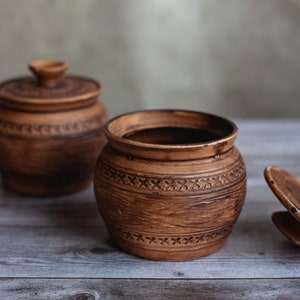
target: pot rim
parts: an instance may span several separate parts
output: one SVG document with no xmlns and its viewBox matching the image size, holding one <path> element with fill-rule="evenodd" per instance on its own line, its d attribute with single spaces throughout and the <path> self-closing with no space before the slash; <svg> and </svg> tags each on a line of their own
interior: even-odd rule
<svg viewBox="0 0 300 300">
<path fill-rule="evenodd" d="M 230 120 L 213 114 L 198 111 L 177 109 L 157 109 L 153 110 L 140 110 L 122 114 L 112 118 L 105 124 L 104 131 L 110 145 L 115 149 L 126 154 L 132 160 L 135 156 L 150 159 L 186 160 L 217 156 L 222 153 L 226 152 L 232 148 L 238 133 L 238 128 L 236 124 Z M 193 143 L 187 144 L 165 144 L 138 142 L 125 137 L 126 134 L 147 129 L 152 129 L 164 127 L 174 127 L 195 129 L 212 129 L 208 126 L 214 126 L 212 130 L 208 130 L 213 133 L 223 133 L 220 138 L 206 142 Z M 168 123 L 163 119 L 163 115 L 171 117 L 172 123 Z M 160 115 L 161 119 L 156 117 Z M 201 123 L 204 126 L 200 127 Z"/>
</svg>

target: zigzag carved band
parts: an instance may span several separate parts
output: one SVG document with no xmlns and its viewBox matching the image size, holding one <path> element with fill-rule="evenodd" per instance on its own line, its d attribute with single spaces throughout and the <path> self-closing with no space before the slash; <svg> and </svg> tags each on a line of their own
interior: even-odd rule
<svg viewBox="0 0 300 300">
<path fill-rule="evenodd" d="M 101 182 L 101 178 L 104 178 L 109 181 L 112 181 L 117 184 L 144 190 L 171 192 L 181 192 L 212 189 L 218 187 L 228 186 L 246 177 L 245 167 L 243 164 L 239 164 L 229 172 L 214 176 L 193 178 L 163 178 L 139 176 L 118 171 L 103 162 L 97 165 L 99 172 L 96 172 L 96 176 L 100 176 L 98 182 Z"/>
<path fill-rule="evenodd" d="M 214 231 L 196 235 L 194 236 L 183 236 L 185 237 L 171 236 L 167 237 L 163 236 L 156 236 L 130 232 L 126 230 L 121 229 L 111 225 L 107 225 L 108 230 L 112 236 L 138 244 L 153 246 L 158 247 L 176 248 L 181 247 L 199 246 L 213 242 L 222 238 L 226 236 L 232 231 L 233 225 L 229 225 L 220 229 Z"/>
<path fill-rule="evenodd" d="M 92 130 L 98 129 L 102 126 L 103 122 L 103 116 L 95 116 L 95 117 L 79 122 L 71 122 L 62 124 L 54 125 L 39 124 L 19 123 L 12 122 L 0 119 L 0 134 L 3 135 L 15 136 L 24 138 L 31 137 L 29 138 L 40 137 L 53 137 L 71 135 Z"/>
</svg>

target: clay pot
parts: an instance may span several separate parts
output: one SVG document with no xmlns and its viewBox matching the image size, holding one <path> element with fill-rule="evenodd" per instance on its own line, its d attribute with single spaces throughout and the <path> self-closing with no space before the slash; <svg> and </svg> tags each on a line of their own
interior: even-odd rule
<svg viewBox="0 0 300 300">
<path fill-rule="evenodd" d="M 230 121 L 220 117 L 198 112 L 184 111 L 156 110 L 158 111 L 144 111 L 123 115 L 110 120 L 105 127 L 105 133 L 108 140 L 97 161 L 94 178 L 94 188 L 98 207 L 113 241 L 120 248 L 135 255 L 150 259 L 175 261 L 195 259 L 209 254 L 219 249 L 226 241 L 241 211 L 246 191 L 246 172 L 244 162 L 237 148 L 233 145 L 238 133 L 236 125 Z"/>
<path fill-rule="evenodd" d="M 102 90 L 100 85 L 96 81 L 85 78 L 72 76 L 62 76 L 68 67 L 64 62 L 56 61 L 33 61 L 29 67 L 37 77 L 23 77 L 4 82 L 0 86 L 0 169 L 4 187 L 18 193 L 35 196 L 55 196 L 74 192 L 82 189 L 90 184 L 96 159 L 106 141 L 103 131 L 103 126 L 107 119 L 107 114 L 102 104 L 96 101 Z"/>
</svg>

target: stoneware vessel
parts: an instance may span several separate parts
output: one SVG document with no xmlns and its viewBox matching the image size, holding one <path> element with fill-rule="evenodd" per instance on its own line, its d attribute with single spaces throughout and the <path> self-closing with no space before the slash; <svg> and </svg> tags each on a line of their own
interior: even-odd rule
<svg viewBox="0 0 300 300">
<path fill-rule="evenodd" d="M 34 196 L 54 196 L 74 192 L 84 188 L 92 181 L 92 175 L 96 159 L 106 140 L 103 133 L 103 127 L 107 119 L 106 110 L 98 100 L 102 90 L 100 84 L 93 80 L 81 77 L 63 75 L 67 68 L 67 64 L 60 61 L 52 61 L 43 60 L 32 62 L 29 67 L 37 77 L 23 77 L 3 82 L 0 86 L 0 169 L 4 187 L 19 193 Z"/>
<path fill-rule="evenodd" d="M 144 111 L 127 114 L 112 119 L 106 123 L 105 132 L 108 142 L 97 160 L 94 178 L 95 195 L 98 207 L 113 241 L 118 247 L 132 254 L 154 260 L 180 261 L 198 258 L 209 254 L 219 249 L 226 241 L 241 211 L 246 191 L 246 172 L 243 160 L 238 150 L 234 145 L 238 132 L 236 125 L 230 121 L 210 114 L 188 111 L 157 110 L 155 111 Z"/>
</svg>

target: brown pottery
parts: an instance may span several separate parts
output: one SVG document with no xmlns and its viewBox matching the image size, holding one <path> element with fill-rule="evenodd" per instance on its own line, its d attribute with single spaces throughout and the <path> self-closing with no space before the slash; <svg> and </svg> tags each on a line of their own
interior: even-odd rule
<svg viewBox="0 0 300 300">
<path fill-rule="evenodd" d="M 101 91 L 101 86 L 96 81 L 81 77 L 63 75 L 67 68 L 65 62 L 41 60 L 32 62 L 29 66 L 36 77 L 23 77 L 3 82 L 0 86 L 0 169 L 4 187 L 19 193 L 36 196 L 55 196 L 77 191 L 87 186 L 92 181 L 92 175 L 96 159 L 106 140 L 103 131 L 103 126 L 107 119 L 107 114 L 102 104 L 97 101 Z"/>
<path fill-rule="evenodd" d="M 267 166 L 264 171 L 264 176 L 267 183 L 271 190 L 277 198 L 283 205 L 286 209 L 286 211 L 277 211 L 272 214 L 272 220 L 274 224 L 280 232 L 294 244 L 300 247 L 300 197 L 299 199 L 300 191 L 300 180 L 296 177 L 285 170 L 279 167 L 275 166 Z"/>
<path fill-rule="evenodd" d="M 188 111 L 158 110 L 154 111 L 144 111 L 127 114 L 112 119 L 106 123 L 105 132 L 108 142 L 97 159 L 94 177 L 94 186 L 98 207 L 113 241 L 120 248 L 132 254 L 154 260 L 180 261 L 198 258 L 209 254 L 219 249 L 226 241 L 241 211 L 246 191 L 246 172 L 244 162 L 234 143 L 238 133 L 236 125 L 230 121 L 210 114 Z"/>
</svg>

